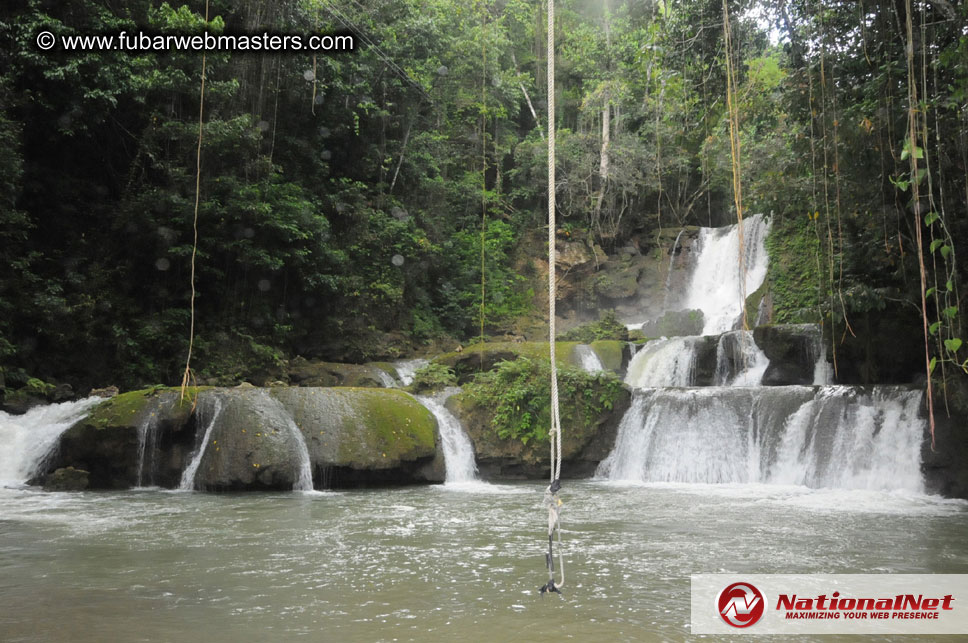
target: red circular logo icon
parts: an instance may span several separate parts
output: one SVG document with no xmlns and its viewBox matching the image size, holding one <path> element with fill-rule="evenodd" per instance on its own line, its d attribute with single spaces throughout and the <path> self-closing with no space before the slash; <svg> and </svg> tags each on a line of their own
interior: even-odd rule
<svg viewBox="0 0 968 643">
<path fill-rule="evenodd" d="M 765 600 L 762 593 L 750 583 L 738 582 L 730 585 L 723 589 L 716 600 L 720 616 L 729 625 L 739 628 L 749 627 L 759 621 L 763 615 Z"/>
</svg>

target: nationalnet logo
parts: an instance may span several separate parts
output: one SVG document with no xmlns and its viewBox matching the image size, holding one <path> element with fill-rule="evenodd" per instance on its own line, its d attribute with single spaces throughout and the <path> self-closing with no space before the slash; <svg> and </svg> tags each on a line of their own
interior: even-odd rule
<svg viewBox="0 0 968 643">
<path fill-rule="evenodd" d="M 739 578 L 729 575 L 692 575 L 692 634 L 736 632 L 740 630 L 756 634 L 968 634 L 968 575 L 751 575 Z"/>
<path fill-rule="evenodd" d="M 763 614 L 765 601 L 762 593 L 754 586 L 748 583 L 736 582 L 724 588 L 717 599 L 717 604 L 720 615 L 725 622 L 733 627 L 742 628 L 748 627 L 759 621 Z"/>
</svg>

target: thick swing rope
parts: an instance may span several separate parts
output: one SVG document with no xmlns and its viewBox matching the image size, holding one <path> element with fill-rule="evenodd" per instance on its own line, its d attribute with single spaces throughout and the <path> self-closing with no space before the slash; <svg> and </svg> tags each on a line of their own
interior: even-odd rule
<svg viewBox="0 0 968 643">
<path fill-rule="evenodd" d="M 548 509 L 548 550 L 546 557 L 549 578 L 548 583 L 540 588 L 540 593 L 551 592 L 560 593 L 559 589 L 565 582 L 560 526 L 560 514 L 561 502 L 559 498 L 562 451 L 555 341 L 556 287 L 555 147 L 555 101 L 554 0 L 548 0 L 547 15 L 547 55 L 548 153 L 548 252 L 549 339 L 551 398 L 551 425 L 549 433 L 550 451 L 550 483 L 545 492 L 545 503 Z M 553 544 L 556 532 L 559 545 L 558 552 L 560 580 L 556 582 L 555 577 Z"/>
</svg>

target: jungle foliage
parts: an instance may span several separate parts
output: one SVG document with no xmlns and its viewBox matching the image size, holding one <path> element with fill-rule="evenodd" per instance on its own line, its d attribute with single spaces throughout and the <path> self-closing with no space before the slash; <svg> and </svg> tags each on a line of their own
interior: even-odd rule
<svg viewBox="0 0 968 643">
<path fill-rule="evenodd" d="M 268 368 L 293 354 L 337 360 L 392 358 L 436 337 L 475 337 L 483 308 L 486 333 L 500 334 L 532 304 L 531 286 L 510 263 L 526 234 L 545 221 L 544 8 L 539 0 L 281 0 L 211 0 L 208 29 L 215 32 L 355 33 L 361 46 L 353 53 L 208 53 L 207 58 L 198 233 L 196 365 L 199 378 Z M 961 0 L 728 0 L 733 47 L 723 49 L 723 0 L 558 0 L 558 200 L 562 225 L 584 229 L 608 251 L 669 225 L 722 225 L 735 220 L 725 98 L 725 55 L 736 62 L 745 211 L 771 212 L 804 257 L 814 256 L 810 278 L 776 277 L 779 317 L 814 307 L 840 338 L 858 315 L 877 313 L 890 300 L 914 316 L 921 307 L 916 232 L 924 231 L 932 352 L 942 365 L 961 362 L 961 281 L 965 270 L 958 242 L 968 235 L 968 3 Z M 0 358 L 8 386 L 25 383 L 28 376 L 131 385 L 178 381 L 187 347 L 201 56 L 195 52 L 39 50 L 33 40 L 42 29 L 58 35 L 147 30 L 157 33 L 197 33 L 205 28 L 205 1 L 18 0 L 0 8 Z M 917 84 L 915 142 L 906 144 L 911 82 Z M 904 66 L 909 43 L 916 63 L 913 76 Z M 910 44 L 906 27 L 909 9 L 914 27 Z"/>
</svg>

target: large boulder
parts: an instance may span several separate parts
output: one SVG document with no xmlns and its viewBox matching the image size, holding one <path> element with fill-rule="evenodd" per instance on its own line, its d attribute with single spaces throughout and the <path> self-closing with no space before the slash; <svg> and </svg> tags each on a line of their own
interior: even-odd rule
<svg viewBox="0 0 968 643">
<path fill-rule="evenodd" d="M 305 438 L 318 486 L 337 486 L 361 484 L 383 484 L 424 480 L 443 481 L 442 471 L 436 471 L 432 465 L 436 455 L 436 421 L 432 413 L 406 392 L 394 389 L 345 388 L 321 388 L 309 389 L 289 388 L 272 390 L 272 396 L 281 403 Z"/>
<path fill-rule="evenodd" d="M 390 373 L 374 364 L 367 364 L 361 365 L 319 361 L 311 361 L 298 357 L 290 361 L 288 373 L 291 385 L 306 387 L 372 387 L 376 388 L 394 386 L 393 378 Z"/>
<path fill-rule="evenodd" d="M 490 370 L 503 361 L 512 361 L 520 357 L 526 357 L 532 359 L 549 359 L 550 349 L 548 342 L 523 342 L 490 342 L 470 346 L 459 352 L 450 352 L 438 356 L 432 361 L 453 368 L 460 384 L 467 383 L 477 372 Z M 557 341 L 556 346 L 557 363 L 566 365 L 581 366 L 580 358 L 576 355 L 574 349 L 578 342 Z"/>
<path fill-rule="evenodd" d="M 547 441 L 525 443 L 518 439 L 500 437 L 494 427 L 495 409 L 481 404 L 468 391 L 450 397 L 445 405 L 460 420 L 473 444 L 479 471 L 483 479 L 525 479 L 546 477 L 549 471 L 550 455 Z M 623 387 L 607 407 L 594 414 L 588 414 L 583 391 L 573 396 L 564 396 L 561 400 L 562 414 L 564 418 L 562 430 L 563 477 L 578 478 L 591 476 L 600 461 L 607 457 L 614 445 L 618 425 L 629 405 L 631 397 L 629 390 Z M 601 391 L 591 391 L 592 398 L 600 395 Z"/>
<path fill-rule="evenodd" d="M 188 389 L 186 398 L 182 399 L 177 389 L 152 388 L 118 395 L 99 404 L 82 420 L 69 429 L 61 436 L 58 448 L 50 462 L 50 469 L 75 467 L 89 472 L 89 486 L 93 489 L 120 489 L 143 485 L 175 486 L 192 447 L 194 432 L 193 403 L 200 390 Z"/>
<path fill-rule="evenodd" d="M 89 472 L 71 467 L 57 469 L 45 477 L 42 488 L 46 491 L 81 491 L 86 490 L 89 486 Z"/>
<path fill-rule="evenodd" d="M 644 323 L 641 330 L 642 336 L 651 337 L 697 336 L 702 334 L 704 323 L 704 315 L 702 311 L 698 310 L 685 310 L 667 311 L 657 318 Z"/>
<path fill-rule="evenodd" d="M 762 384 L 769 386 L 796 385 L 813 385 L 816 365 L 823 353 L 822 336 L 818 324 L 778 324 L 776 325 L 756 327 L 753 332 L 754 341 L 771 362 L 763 375 Z"/>
</svg>

